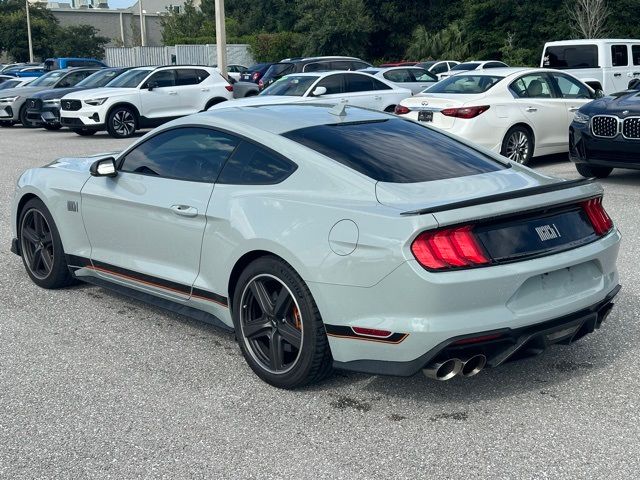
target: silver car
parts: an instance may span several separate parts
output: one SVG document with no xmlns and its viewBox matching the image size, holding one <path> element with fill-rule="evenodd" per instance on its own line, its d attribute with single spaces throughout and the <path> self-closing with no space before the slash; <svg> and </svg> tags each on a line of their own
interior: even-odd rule
<svg viewBox="0 0 640 480">
<path fill-rule="evenodd" d="M 360 70 L 360 72 L 367 73 L 375 77 L 383 79 L 401 88 L 407 88 L 414 94 L 419 93 L 438 82 L 438 77 L 424 68 L 408 66 L 390 67 L 385 68 L 379 67 L 370 67 L 366 69 Z"/>
<path fill-rule="evenodd" d="M 474 375 L 484 368 L 543 351 L 549 344 L 573 342 L 602 325 L 619 289 L 616 265 L 620 235 L 602 206 L 602 187 L 588 180 L 566 181 L 548 177 L 430 128 L 391 114 L 341 105 L 281 104 L 220 109 L 179 119 L 149 133 L 120 154 L 60 159 L 46 166 L 26 171 L 19 179 L 11 214 L 14 237 L 11 250 L 21 256 L 28 275 L 41 288 L 59 288 L 83 280 L 235 331 L 244 358 L 259 377 L 277 387 L 292 388 L 320 380 L 334 368 L 379 374 L 410 376 L 422 370 L 429 377 L 439 379 Z"/>
</svg>

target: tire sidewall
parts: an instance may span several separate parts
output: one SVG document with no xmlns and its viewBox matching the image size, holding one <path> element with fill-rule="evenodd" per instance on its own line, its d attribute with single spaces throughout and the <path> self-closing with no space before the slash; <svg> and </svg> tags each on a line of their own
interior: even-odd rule
<svg viewBox="0 0 640 480">
<path fill-rule="evenodd" d="M 515 162 L 525 166 L 529 164 L 533 156 L 534 146 L 533 136 L 529 130 L 523 127 L 519 126 L 514 126 L 509 129 L 505 135 L 502 142 L 501 149 L 501 155 L 506 156 L 506 150 L 508 141 L 511 136 L 516 132 L 521 132 L 526 135 L 527 141 L 529 146 L 527 156 L 522 163 Z"/>
<path fill-rule="evenodd" d="M 107 119 L 107 130 L 110 136 L 117 138 L 129 138 L 134 135 L 138 128 L 138 120 L 137 116 L 135 112 L 132 108 L 125 106 L 119 106 L 112 109 L 109 113 Z M 134 121 L 134 130 L 130 134 L 124 135 L 118 134 L 115 130 L 113 126 L 113 120 L 116 114 L 121 111 L 126 111 L 133 115 Z"/>
<path fill-rule="evenodd" d="M 25 104 L 20 108 L 19 113 L 19 118 L 20 122 L 24 128 L 35 128 L 35 125 L 28 120 L 27 117 L 27 111 L 26 104 Z"/>
<path fill-rule="evenodd" d="M 279 388 L 291 388 L 307 383 L 305 380 L 308 376 L 313 366 L 313 361 L 318 339 L 316 325 L 320 321 L 316 306 L 304 282 L 294 270 L 288 264 L 274 257 L 262 257 L 252 263 L 243 271 L 238 280 L 234 294 L 232 315 L 237 339 L 244 357 L 252 370 L 264 381 Z M 250 281 L 259 274 L 267 274 L 276 277 L 288 287 L 298 304 L 302 320 L 303 338 L 302 349 L 295 365 L 287 373 L 275 374 L 265 370 L 253 357 L 247 346 L 243 337 L 240 321 L 241 301 L 243 292 Z"/>
</svg>

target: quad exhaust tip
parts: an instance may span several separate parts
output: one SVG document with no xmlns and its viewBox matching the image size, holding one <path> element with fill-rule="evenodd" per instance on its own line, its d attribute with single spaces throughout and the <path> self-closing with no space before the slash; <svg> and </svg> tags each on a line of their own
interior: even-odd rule
<svg viewBox="0 0 640 480">
<path fill-rule="evenodd" d="M 482 371 L 486 364 L 486 359 L 485 355 L 477 354 L 464 359 L 453 358 L 438 362 L 433 362 L 423 369 L 423 374 L 428 378 L 440 381 L 446 381 L 451 379 L 460 374 L 462 377 L 471 377 L 476 375 Z"/>
</svg>

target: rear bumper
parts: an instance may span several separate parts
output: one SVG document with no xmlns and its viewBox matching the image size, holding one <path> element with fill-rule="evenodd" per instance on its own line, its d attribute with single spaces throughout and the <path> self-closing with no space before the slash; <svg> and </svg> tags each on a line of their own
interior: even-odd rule
<svg viewBox="0 0 640 480">
<path fill-rule="evenodd" d="M 412 376 L 432 362 L 445 360 L 449 358 L 463 358 L 478 354 L 486 355 L 488 367 L 495 367 L 507 362 L 540 354 L 553 344 L 570 344 L 599 328 L 613 308 L 613 300 L 622 287 L 618 284 L 602 301 L 577 312 L 538 324 L 515 329 L 508 328 L 474 333 L 450 338 L 441 343 L 423 355 L 411 361 L 401 362 L 370 360 L 360 360 L 345 362 L 334 361 L 334 368 L 373 374 L 403 376 Z M 490 337 L 487 341 L 467 343 L 471 338 Z"/>
<path fill-rule="evenodd" d="M 591 135 L 588 125 L 584 125 L 573 122 L 570 128 L 569 136 L 570 144 L 570 158 L 572 162 L 606 167 L 621 168 L 640 169 L 640 140 L 634 139 L 626 139 L 619 135 L 614 138 L 598 138 Z"/>
</svg>

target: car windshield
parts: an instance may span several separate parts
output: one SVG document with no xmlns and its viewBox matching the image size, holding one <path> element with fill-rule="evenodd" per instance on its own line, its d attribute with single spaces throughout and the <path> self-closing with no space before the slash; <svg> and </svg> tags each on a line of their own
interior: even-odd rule
<svg viewBox="0 0 640 480">
<path fill-rule="evenodd" d="M 487 91 L 504 78 L 500 76 L 486 75 L 459 74 L 447 78 L 425 89 L 423 93 L 465 94 L 479 94 Z"/>
<path fill-rule="evenodd" d="M 16 87 L 22 84 L 24 82 L 17 80 L 9 80 L 0 84 L 0 90 L 8 89 Z"/>
<path fill-rule="evenodd" d="M 480 64 L 476 62 L 472 62 L 474 63 L 462 63 L 455 66 L 450 69 L 452 70 L 461 71 L 465 71 L 474 70 L 479 67 Z"/>
<path fill-rule="evenodd" d="M 589 68 L 598 68 L 598 50 L 596 45 L 565 45 L 563 46 L 550 46 L 546 48 L 543 58 L 543 65 L 545 68 L 566 69 Z"/>
<path fill-rule="evenodd" d="M 315 76 L 296 76 L 290 75 L 282 78 L 260 93 L 261 96 L 303 96 L 309 88 L 319 77 Z"/>
<path fill-rule="evenodd" d="M 108 84 L 108 87 L 125 88 L 137 88 L 140 83 L 148 76 L 151 70 L 147 69 L 137 70 L 139 69 L 133 69 L 135 70 L 130 70 L 124 73 L 113 80 Z"/>
<path fill-rule="evenodd" d="M 77 84 L 78 87 L 95 88 L 102 87 L 106 85 L 119 75 L 121 71 L 119 70 L 101 70 L 91 75 L 83 80 Z"/>
<path fill-rule="evenodd" d="M 361 122 L 344 122 L 327 125 L 317 125 L 287 132 L 283 136 L 316 151 L 377 181 L 399 183 L 414 183 L 461 177 L 497 171 L 507 167 L 470 147 L 434 130 L 411 121 L 397 118 L 389 119 Z"/>
<path fill-rule="evenodd" d="M 54 71 L 46 74 L 42 76 L 30 83 L 30 86 L 37 86 L 42 87 L 53 86 L 58 80 L 64 76 L 68 72 L 62 71 Z"/>
</svg>

